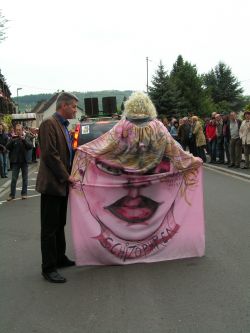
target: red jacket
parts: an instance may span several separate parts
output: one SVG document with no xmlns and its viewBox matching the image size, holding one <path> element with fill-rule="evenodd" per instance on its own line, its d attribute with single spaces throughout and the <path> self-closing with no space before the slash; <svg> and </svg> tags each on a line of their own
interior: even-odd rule
<svg viewBox="0 0 250 333">
<path fill-rule="evenodd" d="M 206 127 L 206 137 L 207 139 L 211 139 L 212 140 L 216 138 L 216 125 L 214 125 L 208 124 Z"/>
</svg>

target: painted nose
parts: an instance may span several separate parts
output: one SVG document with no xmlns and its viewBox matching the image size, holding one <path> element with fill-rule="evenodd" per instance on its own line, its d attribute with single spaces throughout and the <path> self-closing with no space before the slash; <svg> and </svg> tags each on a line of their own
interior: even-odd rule
<svg viewBox="0 0 250 333">
<path fill-rule="evenodd" d="M 130 196 L 131 198 L 135 198 L 139 196 L 140 188 L 138 187 L 131 187 L 130 189 L 129 187 L 128 196 Z"/>
</svg>

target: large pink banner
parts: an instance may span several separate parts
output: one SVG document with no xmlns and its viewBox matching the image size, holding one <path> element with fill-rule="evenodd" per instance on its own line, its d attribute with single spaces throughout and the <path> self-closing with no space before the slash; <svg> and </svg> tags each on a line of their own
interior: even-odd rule
<svg viewBox="0 0 250 333">
<path fill-rule="evenodd" d="M 103 156 L 108 152 L 99 155 L 95 152 L 100 151 L 100 144 L 107 140 L 107 134 L 93 143 L 80 147 L 75 156 L 72 174 L 78 181 L 70 191 L 70 202 L 72 233 L 75 251 L 75 258 L 77 265 L 96 265 L 129 264 L 141 262 L 152 262 L 200 256 L 204 255 L 205 241 L 204 230 L 202 167 L 179 169 L 165 155 L 154 168 L 142 173 L 132 172 L 128 169 L 119 167 L 112 159 Z M 187 157 L 181 149 L 182 156 L 187 164 Z M 113 129 L 111 133 L 112 139 L 117 129 Z"/>
</svg>

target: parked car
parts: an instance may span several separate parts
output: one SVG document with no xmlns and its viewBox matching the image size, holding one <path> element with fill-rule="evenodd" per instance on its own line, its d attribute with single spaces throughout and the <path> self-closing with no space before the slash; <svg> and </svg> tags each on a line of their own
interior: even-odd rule
<svg viewBox="0 0 250 333">
<path fill-rule="evenodd" d="M 107 117 L 105 118 L 92 118 L 82 122 L 76 125 L 73 135 L 73 148 L 75 149 L 79 146 L 89 142 L 97 138 L 111 129 L 118 121 L 119 120 L 114 120 L 113 118 Z"/>
</svg>

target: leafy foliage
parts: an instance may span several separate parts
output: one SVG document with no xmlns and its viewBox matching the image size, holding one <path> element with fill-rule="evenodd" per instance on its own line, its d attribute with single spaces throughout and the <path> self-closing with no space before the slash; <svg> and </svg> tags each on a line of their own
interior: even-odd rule
<svg viewBox="0 0 250 333">
<path fill-rule="evenodd" d="M 240 87 L 240 83 L 237 79 L 232 73 L 232 69 L 221 61 L 217 66 L 208 73 L 203 76 L 203 81 L 207 94 L 211 96 L 214 102 L 217 106 L 218 112 L 220 112 L 224 110 L 228 111 L 232 111 L 232 110 L 236 111 L 243 107 L 244 102 L 242 94 L 244 90 Z"/>
<path fill-rule="evenodd" d="M 202 87 L 202 82 L 201 78 L 198 74 L 196 66 L 186 61 L 185 62 L 180 54 L 173 66 L 170 76 L 171 79 L 175 84 L 181 95 L 183 100 L 181 113 L 192 114 L 194 113 L 199 116 L 202 112 L 202 105 L 204 101 L 205 96 Z"/>
<path fill-rule="evenodd" d="M 9 129 L 12 125 L 12 116 L 8 114 L 9 115 L 4 115 L 2 119 L 2 121 Z"/>
<path fill-rule="evenodd" d="M 169 76 L 161 61 L 158 67 L 149 88 L 149 94 L 154 103 L 159 114 L 166 115 L 168 118 L 184 116 L 195 114 L 199 116 L 204 116 L 209 115 L 213 112 L 223 112 L 238 111 L 245 105 L 250 103 L 250 98 L 242 95 L 243 90 L 238 81 L 233 75 L 230 68 L 223 63 L 220 63 L 207 74 L 199 75 L 196 66 L 187 61 L 186 62 L 180 54 L 175 61 Z"/>
<path fill-rule="evenodd" d="M 180 116 L 182 104 L 183 102 L 181 97 L 180 92 L 175 84 L 165 70 L 161 61 L 152 80 L 152 84 L 149 88 L 149 95 L 155 105 L 158 114 L 164 115 L 168 117 L 168 118 L 172 117 L 176 117 Z"/>
</svg>

